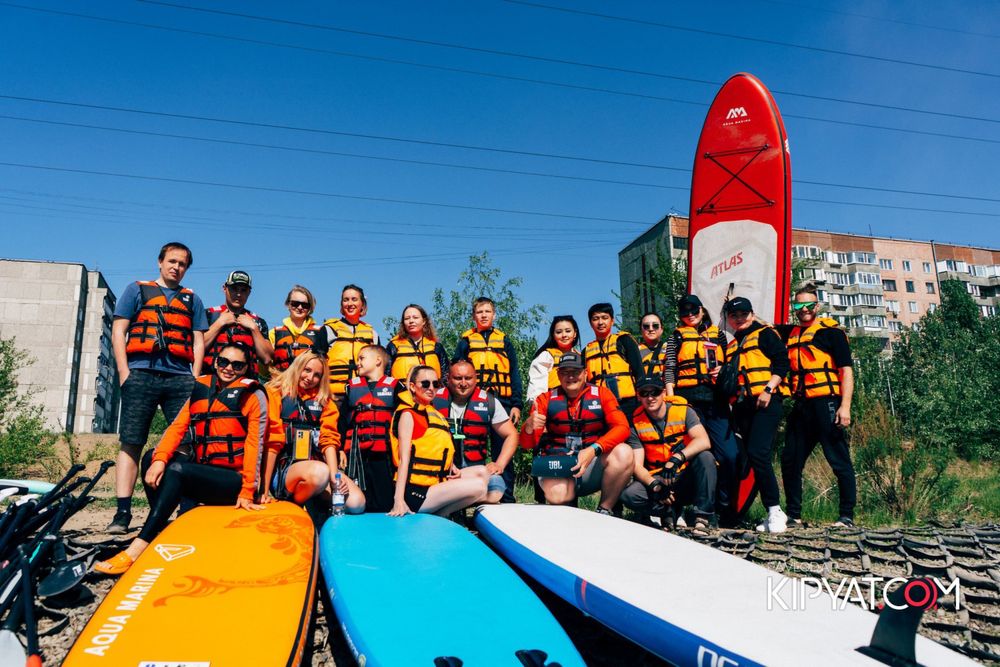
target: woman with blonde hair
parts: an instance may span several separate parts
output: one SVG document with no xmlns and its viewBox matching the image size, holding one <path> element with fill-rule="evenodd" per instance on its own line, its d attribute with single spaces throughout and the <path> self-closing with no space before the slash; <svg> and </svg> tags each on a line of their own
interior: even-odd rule
<svg viewBox="0 0 1000 667">
<path fill-rule="evenodd" d="M 326 347 L 326 339 L 323 329 L 316 324 L 312 317 L 317 302 L 309 289 L 300 285 L 294 285 L 289 292 L 284 303 L 289 312 L 289 317 L 283 319 L 282 325 L 271 329 L 268 335 L 269 340 L 274 348 L 272 367 L 279 372 L 287 369 L 295 358 L 307 350 Z"/>
<path fill-rule="evenodd" d="M 405 307 L 402 313 L 397 334 L 388 344 L 386 348 L 390 358 L 390 370 L 388 374 L 397 379 L 405 381 L 412 368 L 423 365 L 433 368 L 440 378 L 447 372 L 447 362 L 449 358 L 445 349 L 438 339 L 437 332 L 426 310 L 420 305 L 411 303 Z"/>
<path fill-rule="evenodd" d="M 341 438 L 338 428 L 339 409 L 330 396 L 329 373 L 325 358 L 310 349 L 297 356 L 288 369 L 268 382 L 268 436 L 266 442 L 265 478 L 267 482 L 264 502 L 274 499 L 288 499 L 300 504 L 327 491 L 336 478 L 338 471 L 338 454 Z M 338 491 L 346 496 L 346 512 L 361 513 L 365 506 L 365 497 L 358 487 L 345 475 L 341 475 Z"/>
</svg>

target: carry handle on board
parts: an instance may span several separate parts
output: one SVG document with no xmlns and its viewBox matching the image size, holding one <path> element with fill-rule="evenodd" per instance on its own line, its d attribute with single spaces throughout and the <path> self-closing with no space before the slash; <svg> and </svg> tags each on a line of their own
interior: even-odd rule
<svg viewBox="0 0 1000 667">
<path fill-rule="evenodd" d="M 543 651 L 535 649 L 529 650 L 520 650 L 516 651 L 515 655 L 520 662 L 525 667 L 561 667 L 560 663 L 554 662 L 546 662 L 548 655 Z"/>
<path fill-rule="evenodd" d="M 919 667 L 915 653 L 915 645 L 917 630 L 925 609 L 936 601 L 937 584 L 931 579 L 908 579 L 904 584 L 888 594 L 887 603 L 881 610 L 870 644 L 855 650 L 882 663 L 896 667 Z M 915 584 L 926 590 L 926 598 L 918 604 L 911 604 L 907 599 L 907 591 Z"/>
</svg>

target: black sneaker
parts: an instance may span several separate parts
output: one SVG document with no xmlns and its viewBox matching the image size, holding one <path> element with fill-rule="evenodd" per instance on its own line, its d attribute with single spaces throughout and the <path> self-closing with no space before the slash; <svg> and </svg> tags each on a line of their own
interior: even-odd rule
<svg viewBox="0 0 1000 667">
<path fill-rule="evenodd" d="M 799 518 L 787 517 L 787 529 L 791 530 L 794 529 L 799 529 L 805 526 L 804 522 Z"/>
<path fill-rule="evenodd" d="M 837 528 L 856 528 L 854 521 L 850 517 L 840 517 L 837 522 L 832 523 L 830 527 Z"/>
<path fill-rule="evenodd" d="M 115 513 L 114 517 L 105 530 L 105 534 L 124 534 L 128 532 L 132 516 L 129 511 L 120 510 Z"/>
</svg>

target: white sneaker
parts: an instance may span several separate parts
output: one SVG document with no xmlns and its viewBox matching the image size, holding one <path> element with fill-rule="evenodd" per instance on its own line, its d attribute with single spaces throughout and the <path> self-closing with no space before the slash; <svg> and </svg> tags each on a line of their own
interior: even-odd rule
<svg viewBox="0 0 1000 667">
<path fill-rule="evenodd" d="M 787 530 L 787 516 L 779 506 L 768 507 L 768 517 L 756 527 L 757 532 L 782 533 Z"/>
<path fill-rule="evenodd" d="M 675 523 L 675 527 L 680 528 L 684 528 L 688 527 L 683 515 L 682 515 L 677 518 Z"/>
</svg>

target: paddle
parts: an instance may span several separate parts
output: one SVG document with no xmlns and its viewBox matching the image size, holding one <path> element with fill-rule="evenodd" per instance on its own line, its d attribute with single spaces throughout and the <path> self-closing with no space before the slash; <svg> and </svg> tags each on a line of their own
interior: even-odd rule
<svg viewBox="0 0 1000 667">
<path fill-rule="evenodd" d="M 39 584 L 37 588 L 37 595 L 42 598 L 57 595 L 70 590 L 80 583 L 87 573 L 96 557 L 97 549 L 93 548 L 83 550 L 71 557 L 67 557 L 65 544 L 61 539 L 55 546 L 55 560 L 58 564 Z"/>
<path fill-rule="evenodd" d="M 15 594 L 13 599 L 20 599 L 23 603 L 21 608 L 12 608 L 0 631 L 0 664 L 4 665 L 29 664 L 41 664 L 40 659 L 36 662 L 29 663 L 29 658 L 16 632 L 21 623 L 22 615 L 29 625 L 34 624 L 34 618 L 30 576 L 30 564 L 23 548 L 20 544 L 18 548 L 20 577 L 21 583 L 19 595 Z M 37 626 L 33 629 L 28 629 L 29 652 L 37 655 Z M 32 652 L 32 640 L 35 644 Z"/>
</svg>

